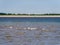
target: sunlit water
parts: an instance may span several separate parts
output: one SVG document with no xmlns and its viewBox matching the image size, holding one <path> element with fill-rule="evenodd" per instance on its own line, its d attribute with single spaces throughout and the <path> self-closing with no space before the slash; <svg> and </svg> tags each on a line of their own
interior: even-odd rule
<svg viewBox="0 0 60 45">
<path fill-rule="evenodd" d="M 43 22 L 37 21 L 39 22 L 36 21 L 32 22 L 34 21 L 29 21 L 31 22 L 27 21 L 22 22 L 24 21 L 18 21 L 14 22 L 16 21 L 10 21 L 12 20 L 8 21 L 7 20 L 5 21 L 0 21 L 0 45 L 60 45 L 60 23 L 58 22 L 48 22 L 50 21 L 46 22 L 47 21 Z M 28 28 L 35 28 L 37 29 L 32 29 L 32 30 Z M 1 20 L 1 19 L 0 18 L 0 20 Z"/>
</svg>

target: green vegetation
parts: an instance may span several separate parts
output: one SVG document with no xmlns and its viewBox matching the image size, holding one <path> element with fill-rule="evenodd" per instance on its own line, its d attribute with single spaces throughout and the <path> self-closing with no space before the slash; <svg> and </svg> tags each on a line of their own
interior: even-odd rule
<svg viewBox="0 0 60 45">
<path fill-rule="evenodd" d="M 6 15 L 6 13 L 0 13 L 0 15 Z"/>
<path fill-rule="evenodd" d="M 11 13 L 0 13 L 0 15 L 14 15 L 25 16 L 48 16 L 52 15 L 52 16 L 56 15 L 60 15 L 60 14 L 56 14 L 52 13 L 48 14 L 49 13 L 43 14 L 23 14 L 17 13 L 19 14 Z"/>
</svg>

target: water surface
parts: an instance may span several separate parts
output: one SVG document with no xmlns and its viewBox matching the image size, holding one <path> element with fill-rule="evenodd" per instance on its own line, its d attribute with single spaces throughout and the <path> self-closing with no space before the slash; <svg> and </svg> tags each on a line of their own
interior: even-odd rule
<svg viewBox="0 0 60 45">
<path fill-rule="evenodd" d="M 60 45 L 60 18 L 0 18 L 0 45 Z M 34 29 L 29 29 L 31 28 L 36 28 Z"/>
</svg>

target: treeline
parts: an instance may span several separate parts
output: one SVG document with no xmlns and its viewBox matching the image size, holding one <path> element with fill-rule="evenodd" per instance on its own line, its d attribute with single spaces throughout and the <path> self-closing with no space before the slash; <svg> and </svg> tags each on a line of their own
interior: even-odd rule
<svg viewBox="0 0 60 45">
<path fill-rule="evenodd" d="M 12 13 L 0 13 L 0 15 L 27 15 L 29 14 L 24 14 L 16 13 L 18 14 Z"/>
<path fill-rule="evenodd" d="M 60 15 L 60 14 L 57 14 L 52 13 L 48 14 L 43 14 L 46 15 Z"/>
<path fill-rule="evenodd" d="M 0 15 L 6 15 L 6 13 L 0 13 Z"/>
<path fill-rule="evenodd" d="M 18 14 L 12 13 L 0 13 L 0 15 L 60 15 L 60 14 L 56 14 L 52 13 L 48 14 L 49 13 L 45 14 L 24 14 L 16 13 Z"/>
</svg>

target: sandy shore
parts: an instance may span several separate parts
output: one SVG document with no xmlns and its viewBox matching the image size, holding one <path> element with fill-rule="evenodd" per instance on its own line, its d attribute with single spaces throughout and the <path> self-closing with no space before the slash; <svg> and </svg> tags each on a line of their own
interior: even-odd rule
<svg viewBox="0 0 60 45">
<path fill-rule="evenodd" d="M 17 15 L 13 16 L 14 15 L 10 16 L 12 15 L 8 16 L 7 15 L 3 16 L 0 16 L 1 17 L 60 17 L 60 16 L 15 16 Z"/>
</svg>

